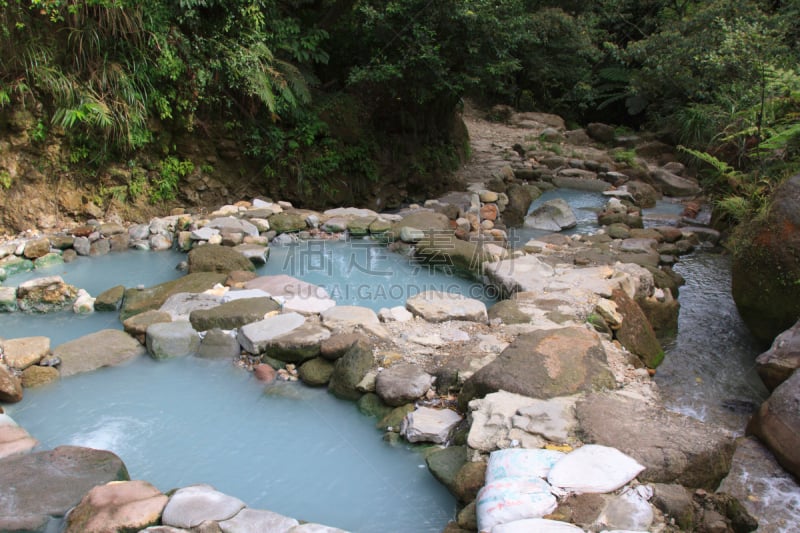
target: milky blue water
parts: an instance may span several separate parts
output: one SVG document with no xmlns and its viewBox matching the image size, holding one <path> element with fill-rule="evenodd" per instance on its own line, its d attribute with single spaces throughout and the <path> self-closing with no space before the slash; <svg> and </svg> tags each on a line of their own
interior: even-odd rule
<svg viewBox="0 0 800 533">
<path fill-rule="evenodd" d="M 429 474 L 421 454 L 403 446 L 393 447 L 384 442 L 373 421 L 360 414 L 353 403 L 340 401 L 323 390 L 292 384 L 267 389 L 249 373 L 226 362 L 210 362 L 191 357 L 157 363 L 145 356 L 127 365 L 74 376 L 42 388 L 27 390 L 23 401 L 5 409 L 47 449 L 66 443 L 112 450 L 124 460 L 133 479 L 146 479 L 163 490 L 203 482 L 243 500 L 247 505 L 359 532 L 439 532 L 454 515 L 456 504 L 450 493 Z M 325 286 L 340 303 L 378 307 L 404 304 L 407 295 L 430 288 L 467 292 L 476 284 L 417 266 L 407 258 L 378 247 L 326 242 L 321 246 L 274 247 L 269 263 L 258 270 L 261 275 L 285 273 Z M 6 284 L 17 284 L 29 278 L 55 274 L 95 295 L 117 284 L 150 286 L 182 275 L 174 268 L 186 256 L 175 252 L 143 252 L 129 251 L 70 263 L 10 278 Z M 0 314 L 0 338 L 49 335 L 53 346 L 103 328 L 121 328 L 116 313 L 95 313 L 83 316 L 68 311 L 46 315 Z M 396 288 L 379 292 L 377 287 Z"/>
<path fill-rule="evenodd" d="M 224 492 L 236 496 L 253 508 L 267 509 L 301 519 L 361 532 L 439 532 L 455 513 L 455 499 L 430 474 L 420 453 L 387 445 L 371 419 L 360 414 L 354 403 L 335 399 L 323 389 L 312 389 L 296 383 L 268 390 L 249 373 L 226 362 L 201 360 L 193 357 L 156 362 L 145 355 L 129 365 L 73 376 L 48 387 L 27 390 L 22 403 L 8 407 L 12 416 L 47 448 L 68 444 L 111 450 L 126 463 L 132 479 L 146 479 L 162 490 L 198 483 L 209 483 Z"/>
</svg>

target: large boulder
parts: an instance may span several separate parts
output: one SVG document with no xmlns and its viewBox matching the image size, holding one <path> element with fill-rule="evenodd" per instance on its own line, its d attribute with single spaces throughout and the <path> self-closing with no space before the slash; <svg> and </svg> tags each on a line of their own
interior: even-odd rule
<svg viewBox="0 0 800 533">
<path fill-rule="evenodd" d="M 135 288 L 126 290 L 123 305 L 120 311 L 120 320 L 124 321 L 133 316 L 146 311 L 159 309 L 171 295 L 179 293 L 200 293 L 212 288 L 217 284 L 223 284 L 227 278 L 226 274 L 210 272 L 198 272 L 148 288 L 142 289 Z"/>
<path fill-rule="evenodd" d="M 576 415 L 584 441 L 616 448 L 631 456 L 647 468 L 638 476 L 641 481 L 664 483 L 678 483 L 688 487 L 715 489 L 730 467 L 735 445 L 733 436 L 728 431 L 699 421 L 693 418 L 669 411 L 659 406 L 649 405 L 642 400 L 611 393 L 592 393 L 576 403 Z"/>
<path fill-rule="evenodd" d="M 416 254 L 419 260 L 431 267 L 440 267 L 444 269 L 453 269 L 464 272 L 480 273 L 484 262 L 492 260 L 490 254 L 486 253 L 480 243 L 462 240 L 457 238 L 453 232 L 438 232 L 434 237 L 427 236 L 419 240 L 416 244 Z"/>
<path fill-rule="evenodd" d="M 266 314 L 280 310 L 280 306 L 274 299 L 267 297 L 237 299 L 209 309 L 198 309 L 191 312 L 188 319 L 197 331 L 205 331 L 216 328 L 230 330 L 264 319 Z"/>
<path fill-rule="evenodd" d="M 430 322 L 441 322 L 455 320 L 481 322 L 485 323 L 488 319 L 486 307 L 483 302 L 457 294 L 430 290 L 415 295 L 407 299 L 406 308 L 414 314 Z"/>
<path fill-rule="evenodd" d="M 639 357 L 648 368 L 655 368 L 660 365 L 664 357 L 664 352 L 649 321 L 638 304 L 622 290 L 616 289 L 612 295 L 612 300 L 616 305 L 617 310 L 624 319 L 614 333 L 615 338 L 628 350 Z"/>
<path fill-rule="evenodd" d="M 220 521 L 227 520 L 233 517 L 245 507 L 245 503 L 238 499 L 220 492 L 208 485 L 200 484 L 179 489 L 170 498 L 162 514 L 162 524 L 169 526 L 181 528 L 194 528 L 207 521 Z"/>
<path fill-rule="evenodd" d="M 13 456 L 0 460 L 0 531 L 43 531 L 51 518 L 64 516 L 66 512 L 80 502 L 81 498 L 92 488 L 113 481 L 124 481 L 130 479 L 127 470 L 121 459 L 111 452 L 71 446 L 62 446 L 53 450 Z"/>
<path fill-rule="evenodd" d="M 432 376 L 417 365 L 408 363 L 400 363 L 382 371 L 378 374 L 375 384 L 375 391 L 384 403 L 390 406 L 399 406 L 416 400 L 424 395 L 430 388 L 433 380 Z"/>
<path fill-rule="evenodd" d="M 662 167 L 651 172 L 650 176 L 656 186 L 664 195 L 674 197 L 685 197 L 694 196 L 700 194 L 701 190 L 696 180 L 679 176 L 670 172 Z"/>
<path fill-rule="evenodd" d="M 20 310 L 28 312 L 45 313 L 56 311 L 71 307 L 78 295 L 78 289 L 70 284 L 65 283 L 60 276 L 50 276 L 34 279 L 21 283 L 17 289 L 18 306 Z"/>
<path fill-rule="evenodd" d="M 229 247 L 218 245 L 206 245 L 193 248 L 188 255 L 189 273 L 204 272 L 227 273 L 240 270 L 249 271 L 255 270 L 253 263 L 243 254 Z"/>
<path fill-rule="evenodd" d="M 0 348 L 4 354 L 6 364 L 17 370 L 22 370 L 38 363 L 50 350 L 50 341 L 49 337 L 39 336 L 27 337 L 4 340 L 0 340 Z"/>
<path fill-rule="evenodd" d="M 126 333 L 118 330 L 105 329 L 62 344 L 53 350 L 53 356 L 61 359 L 60 370 L 63 377 L 94 370 L 102 367 L 119 365 L 129 360 L 144 354 L 145 350 L 137 340 Z"/>
<path fill-rule="evenodd" d="M 756 369 L 761 379 L 769 390 L 773 390 L 790 377 L 795 370 L 800 367 L 800 320 L 793 326 L 776 337 L 769 350 L 759 355 L 756 360 Z"/>
<path fill-rule="evenodd" d="M 444 214 L 431 211 L 417 211 L 405 216 L 402 220 L 393 224 L 389 238 L 394 239 L 401 238 L 401 235 L 419 233 L 420 238 L 451 230 L 450 219 Z"/>
<path fill-rule="evenodd" d="M 307 228 L 306 217 L 300 213 L 292 212 L 280 212 L 269 217 L 270 228 L 280 234 L 281 233 L 298 232 Z"/>
<path fill-rule="evenodd" d="M 421 406 L 406 415 L 401 425 L 401 434 L 410 442 L 430 442 L 440 444 L 446 443 L 452 431 L 462 420 L 462 416 L 450 409 L 437 409 Z"/>
<path fill-rule="evenodd" d="M 770 396 L 762 405 L 747 426 L 747 432 L 756 436 L 771 450 L 780 464 L 797 478 L 800 479 L 800 419 L 800 372 L 795 372 L 792 376 L 775 389 Z"/>
<path fill-rule="evenodd" d="M 507 193 L 509 202 L 502 214 L 505 224 L 510 227 L 522 225 L 531 203 L 535 199 L 530 187 L 519 184 L 513 183 L 508 186 Z"/>
<path fill-rule="evenodd" d="M 359 338 L 347 351 L 344 355 L 336 360 L 329 384 L 329 391 L 339 398 L 350 400 L 358 400 L 362 393 L 357 390 L 357 386 L 372 367 L 374 363 L 374 357 L 370 343 L 364 338 Z"/>
<path fill-rule="evenodd" d="M 145 480 L 114 482 L 94 487 L 68 515 L 65 533 L 102 533 L 113 531 L 140 530 L 159 523 L 161 514 L 169 498 Z"/>
<path fill-rule="evenodd" d="M 146 342 L 147 350 L 153 359 L 159 360 L 184 356 L 197 352 L 200 342 L 200 337 L 188 321 L 176 321 L 174 322 L 156 323 L 148 327 L 146 333 Z"/>
<path fill-rule="evenodd" d="M 270 340 L 266 344 L 264 352 L 267 356 L 289 363 L 302 363 L 320 355 L 321 343 L 331 336 L 331 331 L 316 322 L 306 322 L 300 326 Z"/>
<path fill-rule="evenodd" d="M 763 342 L 771 342 L 778 334 L 792 326 L 800 316 L 800 238 L 800 173 L 788 180 L 774 191 L 767 217 L 746 222 L 740 229 L 733 257 L 732 278 L 732 288 L 733 296 L 740 314 L 754 335 Z"/>
<path fill-rule="evenodd" d="M 540 330 L 520 335 L 493 361 L 479 370 L 466 381 L 459 396 L 459 405 L 464 409 L 472 399 L 484 397 L 488 394 L 502 390 L 530 397 L 543 399 L 574 394 L 578 392 L 615 387 L 616 383 L 608 365 L 604 348 L 597 334 L 583 327 L 567 327 L 548 330 Z"/>
<path fill-rule="evenodd" d="M 526 217 L 524 223 L 525 227 L 529 228 L 556 232 L 576 226 L 577 222 L 576 216 L 566 201 L 560 198 L 556 198 L 545 202 Z"/>
<path fill-rule="evenodd" d="M 303 316 L 296 313 L 287 313 L 268 317 L 262 320 L 248 324 L 240 328 L 238 332 L 238 340 L 241 346 L 248 352 L 252 354 L 258 354 L 263 353 L 273 340 L 286 334 L 303 325 L 306 320 Z"/>
</svg>

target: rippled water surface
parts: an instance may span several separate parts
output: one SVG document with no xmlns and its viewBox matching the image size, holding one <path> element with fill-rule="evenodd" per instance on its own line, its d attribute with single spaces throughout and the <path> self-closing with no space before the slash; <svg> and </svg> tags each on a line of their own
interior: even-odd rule
<svg viewBox="0 0 800 533">
<path fill-rule="evenodd" d="M 655 379 L 668 406 L 673 409 L 706 421 L 716 422 L 736 432 L 742 432 L 753 407 L 757 407 L 768 395 L 755 370 L 755 358 L 763 349 L 750 334 L 738 313 L 730 291 L 731 277 L 729 256 L 707 252 L 697 252 L 683 257 L 674 269 L 686 278 L 686 285 L 680 288 L 679 300 L 681 304 L 678 336 L 665 346 L 666 356 L 664 363 L 659 367 Z"/>
</svg>

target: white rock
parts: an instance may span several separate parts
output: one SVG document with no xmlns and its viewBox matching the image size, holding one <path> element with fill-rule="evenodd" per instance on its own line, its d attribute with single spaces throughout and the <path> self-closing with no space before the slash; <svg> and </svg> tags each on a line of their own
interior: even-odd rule
<svg viewBox="0 0 800 533">
<path fill-rule="evenodd" d="M 219 522 L 219 526 L 223 533 L 245 533 L 284 532 L 295 526 L 299 525 L 299 522 L 295 519 L 266 510 L 257 510 L 246 508 L 240 511 L 232 518 Z"/>
<path fill-rule="evenodd" d="M 79 289 L 77 297 L 73 305 L 73 312 L 77 314 L 89 314 L 94 312 L 94 307 L 95 299 L 88 292 L 83 289 Z"/>
<path fill-rule="evenodd" d="M 406 322 L 413 319 L 413 314 L 401 306 L 397 306 L 390 308 L 383 308 L 379 310 L 378 315 L 379 319 L 383 322 Z"/>
<path fill-rule="evenodd" d="M 401 427 L 401 434 L 410 442 L 431 442 L 441 444 L 446 442 L 450 433 L 462 420 L 461 415 L 449 409 L 434 409 L 427 407 L 419 407 L 404 417 Z"/>
<path fill-rule="evenodd" d="M 218 229 L 205 226 L 191 232 L 191 239 L 197 241 L 207 241 L 216 235 L 220 233 Z"/>
<path fill-rule="evenodd" d="M 207 485 L 194 485 L 180 489 L 172 495 L 164 509 L 161 521 L 163 525 L 181 528 L 190 528 L 198 526 L 202 523 L 209 520 L 222 521 L 230 519 L 245 507 L 244 502 L 233 497 L 222 493 Z"/>
<path fill-rule="evenodd" d="M 369 325 L 380 326 L 380 322 L 375 312 L 371 309 L 365 307 L 355 306 L 334 306 L 320 313 L 323 325 L 335 331 L 342 330 L 353 330 L 360 326 L 365 326 Z"/>
<path fill-rule="evenodd" d="M 409 298 L 406 302 L 406 308 L 414 314 L 430 322 L 441 322 L 449 320 L 460 320 L 482 322 L 489 321 L 485 304 L 475 299 L 468 298 L 459 294 L 436 291 L 426 291 Z"/>
<path fill-rule="evenodd" d="M 222 295 L 211 293 L 176 293 L 167 298 L 167 299 L 158 310 L 169 313 L 173 321 L 183 320 L 188 321 L 190 313 L 195 310 L 204 309 L 210 309 L 220 305 L 222 299 Z"/>
<path fill-rule="evenodd" d="M 567 442 L 573 435 L 577 422 L 574 411 L 575 404 L 578 398 L 574 396 L 569 397 L 558 397 L 545 400 L 533 399 L 529 405 L 519 408 L 516 415 L 512 417 L 512 426 L 532 434 L 541 436 L 550 441 L 562 443 Z"/>
<path fill-rule="evenodd" d="M 521 448 L 536 448 L 544 446 L 544 440 L 540 437 L 531 434 L 522 429 L 513 427 L 513 419 L 519 410 L 533 404 L 535 400 L 528 397 L 503 391 L 489 394 L 484 398 L 473 400 L 469 403 L 472 420 L 467 442 L 470 447 L 477 450 L 488 452 L 497 449 L 508 448 L 514 440 L 519 441 Z"/>
</svg>

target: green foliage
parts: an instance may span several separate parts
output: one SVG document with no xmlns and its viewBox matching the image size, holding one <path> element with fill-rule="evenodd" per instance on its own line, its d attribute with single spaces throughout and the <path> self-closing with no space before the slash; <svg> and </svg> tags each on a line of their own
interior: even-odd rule
<svg viewBox="0 0 800 533">
<path fill-rule="evenodd" d="M 41 143 L 46 139 L 48 131 L 46 125 L 40 120 L 38 120 L 29 133 L 29 136 L 32 142 L 37 143 Z"/>
<path fill-rule="evenodd" d="M 613 155 L 615 162 L 623 163 L 630 167 L 636 166 L 636 153 L 635 149 L 620 149 L 614 151 Z"/>
<path fill-rule="evenodd" d="M 3 169 L 0 172 L 0 188 L 8 189 L 12 186 L 13 180 L 10 174 L 7 170 Z"/>
<path fill-rule="evenodd" d="M 155 203 L 174 199 L 176 196 L 178 185 L 181 179 L 187 176 L 194 171 L 194 164 L 188 160 L 180 160 L 176 157 L 172 156 L 168 156 L 160 162 L 159 177 L 151 184 L 150 197 L 151 202 Z"/>
</svg>

